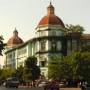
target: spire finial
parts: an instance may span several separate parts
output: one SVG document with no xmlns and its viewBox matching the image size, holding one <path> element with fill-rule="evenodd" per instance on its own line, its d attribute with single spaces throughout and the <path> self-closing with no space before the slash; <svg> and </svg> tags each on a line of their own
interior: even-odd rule
<svg viewBox="0 0 90 90">
<path fill-rule="evenodd" d="M 50 4 L 51 6 L 51 2 L 50 0 Z"/>
<path fill-rule="evenodd" d="M 14 32 L 13 30 L 13 35 L 16 36 L 18 36 L 18 32 L 16 28 L 16 26 Z"/>
<path fill-rule="evenodd" d="M 16 26 L 15 29 L 16 31 Z"/>
<path fill-rule="evenodd" d="M 50 5 L 52 5 L 52 0 L 50 0 Z"/>
<path fill-rule="evenodd" d="M 54 14 L 54 8 L 51 1 L 53 0 L 50 0 L 50 4 L 47 8 L 47 14 L 49 15 Z"/>
</svg>

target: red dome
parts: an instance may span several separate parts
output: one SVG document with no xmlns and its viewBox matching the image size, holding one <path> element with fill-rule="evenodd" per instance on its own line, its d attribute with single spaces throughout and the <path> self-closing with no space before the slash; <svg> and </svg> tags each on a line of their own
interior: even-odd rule
<svg viewBox="0 0 90 90">
<path fill-rule="evenodd" d="M 14 45 L 18 44 L 22 44 L 23 42 L 23 40 L 21 38 L 17 37 L 12 37 L 8 40 L 7 45 L 13 45 L 16 44 Z"/>
<path fill-rule="evenodd" d="M 60 18 L 54 15 L 46 15 L 48 16 L 44 16 L 40 21 L 38 25 L 38 26 L 43 25 L 49 25 L 47 24 L 56 25 L 62 25 L 60 26 L 64 27 L 64 24 Z"/>
<path fill-rule="evenodd" d="M 13 36 L 8 40 L 7 45 L 10 46 L 21 44 L 23 43 L 23 41 L 18 35 L 18 31 L 15 29 L 14 33 L 13 31 Z"/>
<path fill-rule="evenodd" d="M 51 1 L 50 4 L 47 8 L 47 15 L 42 18 L 39 23 L 38 26 L 45 25 L 49 25 L 47 24 L 54 25 L 61 25 L 61 27 L 64 27 L 64 24 L 60 18 L 56 16 L 54 12 L 54 8 L 52 4 L 51 5 Z"/>
</svg>

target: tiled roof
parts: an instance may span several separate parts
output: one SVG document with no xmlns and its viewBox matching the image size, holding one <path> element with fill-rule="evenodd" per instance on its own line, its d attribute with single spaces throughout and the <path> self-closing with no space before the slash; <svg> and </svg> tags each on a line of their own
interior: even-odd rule
<svg viewBox="0 0 90 90">
<path fill-rule="evenodd" d="M 14 37 L 14 36 L 10 38 L 7 43 L 8 45 L 15 44 L 22 44 L 23 42 L 23 40 L 19 37 Z"/>
<path fill-rule="evenodd" d="M 54 15 L 46 15 L 48 16 L 44 16 L 40 21 L 38 25 L 38 26 L 43 25 L 49 25 L 47 24 L 54 25 L 62 25 L 60 26 L 64 27 L 64 24 L 60 18 Z"/>
<path fill-rule="evenodd" d="M 47 15 L 42 18 L 39 23 L 38 26 L 46 25 L 50 25 L 48 24 L 53 25 L 61 25 L 61 27 L 64 27 L 64 24 L 60 18 L 56 16 L 54 12 L 54 8 L 52 4 L 51 5 L 51 1 L 50 4 L 47 8 Z"/>
<path fill-rule="evenodd" d="M 10 46 L 21 44 L 23 43 L 23 41 L 18 35 L 18 30 L 17 32 L 16 27 L 13 33 L 13 36 L 8 40 L 7 45 Z"/>
</svg>

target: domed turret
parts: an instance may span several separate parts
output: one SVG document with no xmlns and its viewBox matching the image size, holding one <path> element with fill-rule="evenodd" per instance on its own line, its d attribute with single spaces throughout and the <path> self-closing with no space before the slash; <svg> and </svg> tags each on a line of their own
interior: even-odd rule
<svg viewBox="0 0 90 90">
<path fill-rule="evenodd" d="M 55 15 L 54 8 L 52 4 L 51 5 L 51 1 L 50 4 L 47 8 L 47 15 L 43 17 L 40 21 L 38 25 L 38 27 L 45 25 L 59 25 L 64 28 L 64 24 L 60 18 Z"/>
<path fill-rule="evenodd" d="M 18 36 L 18 32 L 15 27 L 15 30 L 13 32 L 13 36 L 8 40 L 7 45 L 7 46 L 12 47 L 23 43 L 23 40 Z"/>
</svg>

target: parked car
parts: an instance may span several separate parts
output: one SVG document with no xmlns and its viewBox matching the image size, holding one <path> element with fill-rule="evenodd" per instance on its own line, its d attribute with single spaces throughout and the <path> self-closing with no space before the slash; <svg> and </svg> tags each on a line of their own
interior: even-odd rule
<svg viewBox="0 0 90 90">
<path fill-rule="evenodd" d="M 19 82 L 18 78 L 14 77 L 10 77 L 12 78 L 8 78 L 4 83 L 4 86 L 7 87 L 14 87 L 18 88 L 19 84 Z"/>
<path fill-rule="evenodd" d="M 66 87 L 66 83 L 62 81 L 59 83 L 59 87 L 61 88 Z"/>
<path fill-rule="evenodd" d="M 38 86 L 39 87 L 45 87 L 47 83 L 46 81 L 43 81 L 39 83 Z"/>
</svg>

